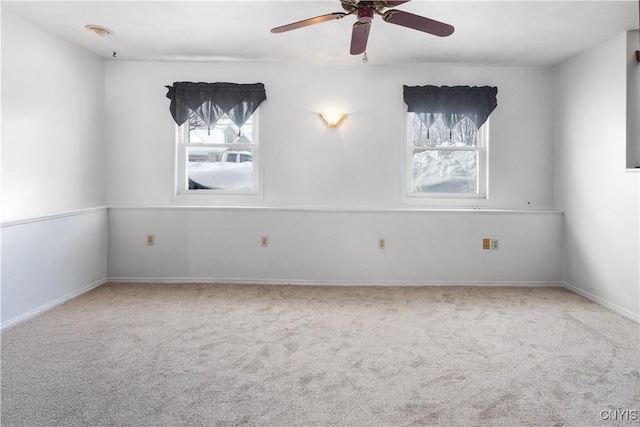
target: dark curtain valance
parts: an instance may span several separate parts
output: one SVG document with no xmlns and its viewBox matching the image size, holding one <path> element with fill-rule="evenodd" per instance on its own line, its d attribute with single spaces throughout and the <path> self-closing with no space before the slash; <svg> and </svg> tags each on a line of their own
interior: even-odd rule
<svg viewBox="0 0 640 427">
<path fill-rule="evenodd" d="M 194 111 L 208 126 L 212 127 L 225 112 L 233 122 L 239 127 L 243 125 L 258 107 L 267 98 L 263 83 L 247 84 L 226 83 L 222 82 L 212 83 L 175 82 L 172 86 L 164 86 L 168 88 L 167 98 L 171 99 L 170 111 L 176 123 L 181 126 Z"/>
<path fill-rule="evenodd" d="M 466 116 L 474 122 L 479 129 L 484 124 L 491 113 L 497 107 L 497 88 L 486 86 L 479 87 L 461 86 L 408 86 L 404 85 L 404 100 L 408 107 L 408 111 L 416 113 L 423 121 L 428 128 L 434 123 L 438 115 L 442 115 L 444 123 L 451 129 Z"/>
</svg>

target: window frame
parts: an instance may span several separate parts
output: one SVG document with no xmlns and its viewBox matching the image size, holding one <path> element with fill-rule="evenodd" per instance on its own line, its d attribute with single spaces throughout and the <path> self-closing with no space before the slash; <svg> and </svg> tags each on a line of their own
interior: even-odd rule
<svg viewBox="0 0 640 427">
<path fill-rule="evenodd" d="M 260 106 L 251 115 L 252 124 L 251 143 L 188 143 L 189 133 L 189 119 L 179 126 L 175 124 L 175 133 L 174 194 L 176 198 L 184 200 L 217 200 L 233 198 L 244 199 L 248 197 L 252 199 L 261 196 L 260 153 L 259 132 L 260 124 Z M 252 155 L 252 190 L 224 190 L 206 189 L 192 190 L 188 188 L 188 172 L 187 167 L 188 151 L 189 147 L 206 148 L 233 148 L 233 151 L 250 151 Z"/>
<path fill-rule="evenodd" d="M 490 118 L 478 129 L 477 134 L 476 148 L 454 147 L 438 147 L 416 146 L 413 144 L 414 138 L 414 119 L 415 113 L 406 111 L 405 121 L 404 154 L 402 157 L 404 176 L 403 195 L 406 201 L 422 201 L 443 199 L 474 202 L 482 200 L 488 200 L 489 196 L 488 180 L 489 166 L 489 138 Z M 429 151 L 474 151 L 478 153 L 477 171 L 478 179 L 476 193 L 460 193 L 418 192 L 414 191 L 413 170 L 413 155 L 415 149 Z"/>
</svg>

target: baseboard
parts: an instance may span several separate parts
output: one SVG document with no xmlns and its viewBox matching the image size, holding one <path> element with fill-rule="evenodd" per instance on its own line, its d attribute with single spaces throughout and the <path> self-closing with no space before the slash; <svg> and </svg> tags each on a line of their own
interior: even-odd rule
<svg viewBox="0 0 640 427">
<path fill-rule="evenodd" d="M 25 313 L 4 322 L 0 325 L 0 331 L 17 325 L 45 312 L 78 296 L 102 285 L 106 283 L 108 279 L 102 279 L 92 283 L 78 290 L 40 306 Z"/>
<path fill-rule="evenodd" d="M 395 286 L 399 287 L 408 286 L 473 286 L 484 287 L 488 286 L 499 287 L 562 287 L 561 282 L 555 281 L 441 281 L 374 281 L 368 280 L 364 281 L 344 280 L 296 280 L 274 279 L 232 278 L 187 277 L 109 277 L 107 281 L 117 283 L 160 283 L 164 284 L 199 283 L 234 284 L 249 285 L 253 284 L 258 285 L 288 285 L 311 286 Z"/>
<path fill-rule="evenodd" d="M 640 323 L 640 315 L 634 313 L 628 310 L 608 301 L 590 293 L 579 288 L 566 282 L 560 282 L 561 286 L 590 300 L 611 310 L 636 323 Z"/>
</svg>

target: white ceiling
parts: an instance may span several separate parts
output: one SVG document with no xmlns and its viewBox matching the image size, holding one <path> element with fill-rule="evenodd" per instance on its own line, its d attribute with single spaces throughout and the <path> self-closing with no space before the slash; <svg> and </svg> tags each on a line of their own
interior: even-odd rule
<svg viewBox="0 0 640 427">
<path fill-rule="evenodd" d="M 362 59 L 348 54 L 352 27 L 355 17 L 351 16 L 280 34 L 272 34 L 268 31 L 274 27 L 312 17 L 342 10 L 338 0 L 310 1 L 269 1 L 218 0 L 189 2 L 149 1 L 72 1 L 68 2 L 46 1 L 2 1 L 3 10 L 7 9 L 46 30 L 112 61 L 112 51 L 117 51 L 117 60 L 182 61 L 337 63 L 356 63 Z M 441 62 L 506 65 L 550 65 L 555 64 L 625 31 L 638 28 L 638 0 L 612 1 L 432 1 L 414 0 L 397 8 L 448 23 L 457 29 L 451 37 L 441 38 L 384 22 L 380 17 L 374 18 L 367 51 L 370 62 L 385 64 L 396 63 Z M 86 24 L 97 24 L 113 30 L 112 36 L 102 38 L 87 31 Z"/>
</svg>

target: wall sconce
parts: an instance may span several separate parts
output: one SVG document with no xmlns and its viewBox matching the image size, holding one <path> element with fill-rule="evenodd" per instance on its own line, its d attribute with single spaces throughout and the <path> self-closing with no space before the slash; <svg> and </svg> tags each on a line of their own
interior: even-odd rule
<svg viewBox="0 0 640 427">
<path fill-rule="evenodd" d="M 346 116 L 346 114 L 342 113 L 320 113 L 321 118 L 323 119 L 328 126 L 333 128 L 337 127 Z"/>
</svg>

